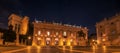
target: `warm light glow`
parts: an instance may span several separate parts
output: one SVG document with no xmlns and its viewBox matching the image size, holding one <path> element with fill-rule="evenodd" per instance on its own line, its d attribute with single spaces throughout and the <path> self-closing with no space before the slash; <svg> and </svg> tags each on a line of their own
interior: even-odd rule
<svg viewBox="0 0 120 53">
<path fill-rule="evenodd" d="M 100 44 L 100 42 L 101 41 L 97 40 L 97 44 Z"/>
<path fill-rule="evenodd" d="M 66 49 L 64 45 L 62 49 L 63 51 L 63 53 L 67 53 L 65 51 Z"/>
<path fill-rule="evenodd" d="M 70 51 L 72 51 L 73 47 L 71 45 L 70 47 Z"/>
<path fill-rule="evenodd" d="M 27 46 L 27 53 L 31 53 L 31 46 Z"/>
<path fill-rule="evenodd" d="M 41 31 L 38 31 L 38 35 L 42 34 L 41 33 Z"/>
<path fill-rule="evenodd" d="M 73 42 L 73 39 L 71 39 L 70 42 Z"/>
<path fill-rule="evenodd" d="M 48 41 L 52 40 L 50 38 L 46 38 L 47 42 Z"/>
<path fill-rule="evenodd" d="M 40 40 L 39 36 L 37 39 Z"/>
<path fill-rule="evenodd" d="M 53 36 L 56 37 L 56 35 Z"/>
<path fill-rule="evenodd" d="M 50 32 L 48 30 L 47 33 L 48 37 L 50 34 Z"/>
<path fill-rule="evenodd" d="M 102 39 L 102 41 L 107 41 L 104 39 Z"/>
<path fill-rule="evenodd" d="M 107 46 L 103 46 L 103 52 L 105 53 L 107 48 L 105 47 Z"/>
<path fill-rule="evenodd" d="M 47 41 L 47 44 L 49 44 L 49 41 Z"/>
<path fill-rule="evenodd" d="M 41 47 L 39 46 L 37 46 L 37 53 L 40 53 Z"/>
<path fill-rule="evenodd" d="M 30 35 L 28 38 L 29 39 L 31 39 Z"/>
<path fill-rule="evenodd" d="M 34 43 L 33 41 L 32 46 L 37 46 L 35 42 Z"/>
<path fill-rule="evenodd" d="M 63 39 L 60 39 L 59 43 L 61 43 L 58 45 L 63 46 Z"/>
<path fill-rule="evenodd" d="M 103 34 L 103 36 L 106 36 L 106 34 Z"/>
<path fill-rule="evenodd" d="M 64 32 L 63 35 L 66 36 L 66 32 Z"/>
<path fill-rule="evenodd" d="M 37 36 L 37 34 L 34 35 Z"/>
<path fill-rule="evenodd" d="M 28 27 L 28 17 L 26 15 L 22 20 L 22 22 L 20 28 L 20 34 L 26 35 L 25 34 L 27 33 Z"/>
<path fill-rule="evenodd" d="M 66 49 L 64 45 L 63 48 L 64 51 Z"/>
<path fill-rule="evenodd" d="M 91 40 L 94 42 L 96 40 Z"/>
<path fill-rule="evenodd" d="M 65 39 L 63 39 L 63 42 L 65 42 Z"/>
<path fill-rule="evenodd" d="M 58 35 L 58 32 L 56 32 L 56 35 Z"/>
<path fill-rule="evenodd" d="M 55 38 L 56 41 L 58 41 L 58 38 Z"/>
<path fill-rule="evenodd" d="M 70 46 L 71 44 L 69 40 L 67 43 L 67 46 Z"/>
<path fill-rule="evenodd" d="M 93 53 L 95 53 L 95 46 L 92 46 Z"/>
<path fill-rule="evenodd" d="M 67 46 L 70 46 L 71 44 L 70 40 L 67 41 Z"/>
<path fill-rule="evenodd" d="M 73 37 L 73 33 L 71 33 L 71 37 Z"/>
<path fill-rule="evenodd" d="M 43 36 L 42 33 L 41 36 Z"/>
</svg>

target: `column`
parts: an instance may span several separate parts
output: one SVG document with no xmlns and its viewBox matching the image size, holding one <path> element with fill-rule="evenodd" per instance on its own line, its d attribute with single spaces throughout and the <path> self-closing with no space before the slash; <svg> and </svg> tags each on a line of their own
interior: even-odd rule
<svg viewBox="0 0 120 53">
<path fill-rule="evenodd" d="M 16 45 L 19 45 L 19 35 L 18 28 L 18 24 L 16 24 L 16 29 L 17 27 L 16 32 Z"/>
</svg>

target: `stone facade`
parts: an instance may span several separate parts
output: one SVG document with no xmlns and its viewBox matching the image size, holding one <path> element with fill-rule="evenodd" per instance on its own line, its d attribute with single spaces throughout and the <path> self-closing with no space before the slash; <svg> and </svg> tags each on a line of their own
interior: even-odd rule
<svg viewBox="0 0 120 53">
<path fill-rule="evenodd" d="M 26 35 L 28 27 L 29 19 L 30 18 L 26 16 L 22 17 L 18 15 L 14 14 L 11 14 L 8 18 L 8 26 L 13 26 L 12 30 L 16 32 L 16 41 L 15 41 L 17 46 L 18 44 L 19 46 L 19 34 L 24 35 Z"/>
<path fill-rule="evenodd" d="M 49 45 L 53 45 L 51 46 L 57 45 L 61 46 L 66 45 L 66 46 L 75 45 L 86 46 L 86 41 L 88 40 L 87 36 L 88 38 L 88 29 L 86 27 L 74 26 L 66 24 L 56 23 L 51 23 L 43 21 L 44 22 L 35 20 L 33 23 L 34 27 L 33 40 L 33 45 L 43 45 L 41 46 Z M 78 33 L 76 32 L 80 31 L 81 29 L 85 34 L 85 38 L 79 37 L 81 38 L 77 37 Z"/>
<path fill-rule="evenodd" d="M 118 15 L 113 16 L 108 19 L 106 18 L 100 22 L 96 23 L 96 28 L 97 36 L 97 40 L 98 44 L 110 46 L 111 45 L 120 45 L 120 14 L 116 14 Z"/>
<path fill-rule="evenodd" d="M 22 17 L 18 15 L 15 14 L 11 14 L 8 19 L 8 26 L 12 25 L 13 27 L 13 31 L 17 31 L 15 32 L 23 35 L 27 34 L 26 33 L 28 28 L 29 17 L 26 16 Z"/>
</svg>

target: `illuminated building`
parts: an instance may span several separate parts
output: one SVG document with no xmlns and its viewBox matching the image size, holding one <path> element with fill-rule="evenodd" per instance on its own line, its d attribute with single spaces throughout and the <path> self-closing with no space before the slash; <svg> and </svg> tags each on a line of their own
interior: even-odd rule
<svg viewBox="0 0 120 53">
<path fill-rule="evenodd" d="M 17 40 L 16 38 L 16 43 L 19 44 L 19 34 L 25 35 L 27 31 L 28 27 L 29 17 L 26 16 L 22 17 L 18 15 L 14 14 L 11 14 L 8 19 L 8 26 L 11 26 L 9 25 L 13 26 L 12 30 L 16 32 L 17 35 L 16 36 Z"/>
<path fill-rule="evenodd" d="M 108 19 L 106 18 L 100 22 L 96 23 L 96 27 L 97 37 L 98 44 L 110 46 L 108 45 L 120 45 L 120 14 L 115 15 L 117 16 L 112 16 L 112 17 Z"/>
<path fill-rule="evenodd" d="M 20 34 L 21 34 L 25 35 L 27 31 L 29 19 L 30 18 L 26 16 L 22 17 L 15 14 L 11 14 L 8 19 L 9 21 L 8 22 L 8 26 L 12 25 L 13 27 L 13 31 L 15 31 L 19 33 Z"/>
<path fill-rule="evenodd" d="M 71 45 L 76 46 L 74 45 L 86 46 L 86 41 L 88 40 L 87 36 L 88 38 L 88 29 L 85 27 L 78 26 L 66 24 L 56 23 L 52 22 L 54 23 L 51 23 L 43 21 L 39 21 L 35 20 L 33 23 L 34 27 L 33 40 L 33 45 L 41 45 L 42 46 L 49 45 L 56 46 L 54 45 L 62 46 L 64 45 L 69 46 Z M 78 33 L 76 32 L 80 31 L 81 29 L 85 34 L 85 38 L 81 37 L 77 37 Z"/>
<path fill-rule="evenodd" d="M 31 39 L 33 39 L 33 45 L 39 45 L 43 46 L 50 45 L 54 46 L 57 45 L 61 46 L 65 45 L 68 46 L 73 45 L 73 46 L 77 45 L 82 46 L 86 46 L 86 42 L 88 41 L 88 31 L 87 27 L 84 27 L 72 25 L 67 24 L 55 23 L 54 22 L 52 23 L 47 22 L 43 21 L 44 22 L 40 21 L 34 20 L 36 21 L 32 22 L 33 26 L 33 37 L 28 37 L 29 41 Z M 11 14 L 8 20 L 9 20 L 8 22 L 8 26 L 12 25 L 13 27 L 13 31 L 16 31 L 17 34 L 20 34 L 25 35 L 28 29 L 28 24 L 29 20 L 27 16 L 22 17 L 15 14 Z M 83 37 L 78 37 L 78 31 L 84 31 L 82 32 L 86 35 Z M 17 35 L 17 40 L 19 43 L 19 38 L 18 40 L 19 35 Z"/>
</svg>

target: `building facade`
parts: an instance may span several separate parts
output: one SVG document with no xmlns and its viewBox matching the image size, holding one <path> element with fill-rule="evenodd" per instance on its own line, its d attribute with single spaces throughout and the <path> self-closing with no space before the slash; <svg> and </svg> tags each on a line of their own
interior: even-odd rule
<svg viewBox="0 0 120 53">
<path fill-rule="evenodd" d="M 29 17 L 25 16 L 23 17 L 15 14 L 11 14 L 8 18 L 8 28 L 10 26 L 14 27 L 11 29 L 16 32 L 16 43 L 19 44 L 19 34 L 24 35 L 26 34 L 28 29 Z"/>
<path fill-rule="evenodd" d="M 18 15 L 14 14 L 11 14 L 8 19 L 8 26 L 12 25 L 13 27 L 13 31 L 17 31 L 15 32 L 21 34 L 25 35 L 27 31 L 28 27 L 29 17 L 26 16 L 22 17 Z"/>
<path fill-rule="evenodd" d="M 86 27 L 74 26 L 66 24 L 56 23 L 51 23 L 43 21 L 44 22 L 35 20 L 33 23 L 34 27 L 33 40 L 33 45 L 42 45 L 40 46 L 50 45 L 54 46 L 57 45 L 61 46 L 65 45 L 68 46 L 73 45 L 76 46 L 74 45 L 86 46 L 86 41 L 88 40 L 87 36 L 88 38 L 88 29 Z M 80 31 L 81 29 L 85 34 L 85 38 L 81 37 L 77 37 L 78 33 L 76 32 Z"/>
<path fill-rule="evenodd" d="M 108 45 L 106 46 L 115 45 L 120 45 L 120 14 L 119 14 L 117 15 L 116 15 L 112 17 L 108 18 L 110 19 L 105 18 L 105 19 L 97 23 L 96 24 L 97 40 L 98 44 L 103 45 Z"/>
</svg>

